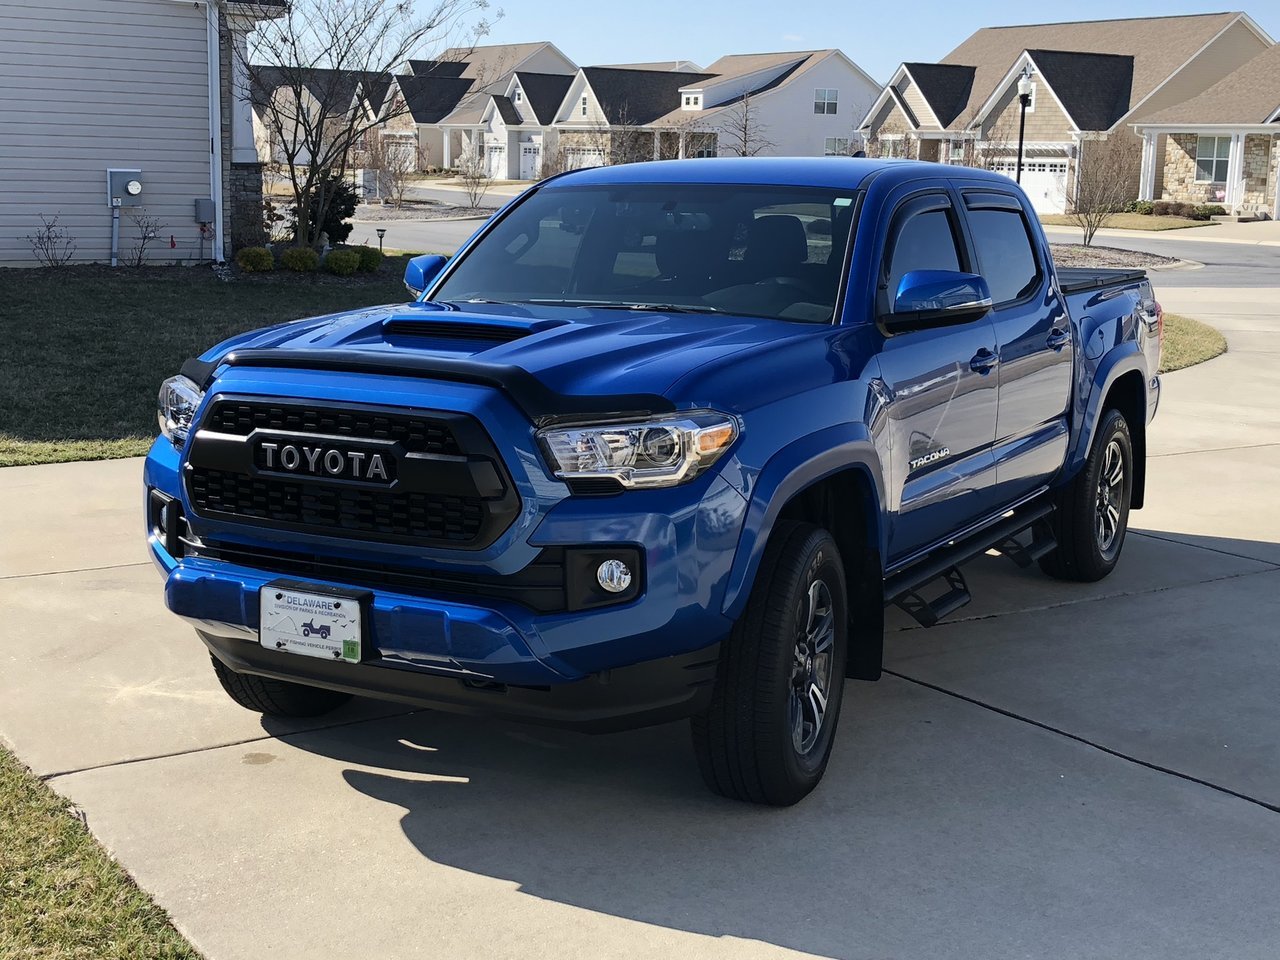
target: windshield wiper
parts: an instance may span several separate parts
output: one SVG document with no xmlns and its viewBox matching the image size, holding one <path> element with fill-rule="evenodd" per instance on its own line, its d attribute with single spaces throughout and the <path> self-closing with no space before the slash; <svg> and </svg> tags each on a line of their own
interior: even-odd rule
<svg viewBox="0 0 1280 960">
<path fill-rule="evenodd" d="M 555 305 L 599 309 L 626 310 L 642 312 L 697 313 L 721 313 L 719 309 L 709 305 L 687 305 L 663 303 L 629 303 L 613 301 L 601 301 L 558 299 L 536 299 L 523 302 L 541 305 Z"/>
</svg>

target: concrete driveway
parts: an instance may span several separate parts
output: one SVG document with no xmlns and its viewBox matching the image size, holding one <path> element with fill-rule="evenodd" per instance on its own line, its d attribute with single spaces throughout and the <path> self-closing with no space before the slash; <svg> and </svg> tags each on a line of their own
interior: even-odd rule
<svg viewBox="0 0 1280 960">
<path fill-rule="evenodd" d="M 889 676 L 879 684 L 851 682 L 843 726 L 825 784 L 799 807 L 780 811 L 740 806 L 705 794 L 679 724 L 598 739 L 360 702 L 317 724 L 262 723 L 220 694 L 199 641 L 162 609 L 159 580 L 143 559 L 138 460 L 0 470 L 0 736 L 86 814 L 90 826 L 207 957 L 633 958 L 826 956 L 844 958 L 1274 958 L 1280 938 L 1280 512 L 1274 494 L 1280 487 L 1280 289 L 1217 288 L 1207 267 L 1200 287 L 1163 290 L 1167 307 L 1218 323 L 1232 344 L 1227 356 L 1171 376 L 1151 438 L 1149 494 L 1115 576 L 1096 586 L 1062 585 L 988 557 L 969 568 L 977 599 L 951 622 L 927 632 L 894 618 L 888 643 Z"/>
</svg>

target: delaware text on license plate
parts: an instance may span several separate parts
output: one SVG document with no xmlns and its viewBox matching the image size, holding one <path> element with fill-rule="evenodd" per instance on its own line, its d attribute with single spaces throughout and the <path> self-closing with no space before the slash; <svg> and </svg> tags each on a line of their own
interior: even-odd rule
<svg viewBox="0 0 1280 960">
<path fill-rule="evenodd" d="M 260 590 L 260 643 L 267 648 L 295 654 L 358 663 L 361 658 L 361 612 L 359 599 L 294 590 L 275 584 L 269 584 Z"/>
</svg>

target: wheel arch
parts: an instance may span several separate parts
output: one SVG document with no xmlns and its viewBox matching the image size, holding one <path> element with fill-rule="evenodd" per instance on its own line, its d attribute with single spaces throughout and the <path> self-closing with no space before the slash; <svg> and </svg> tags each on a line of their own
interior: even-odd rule
<svg viewBox="0 0 1280 960">
<path fill-rule="evenodd" d="M 1145 490 L 1147 376 L 1146 359 L 1135 343 L 1131 341 L 1108 352 L 1102 359 L 1092 380 L 1093 386 L 1081 411 L 1080 428 L 1062 475 L 1062 483 L 1070 480 L 1083 468 L 1093 444 L 1098 426 L 1106 410 L 1117 409 L 1123 414 L 1129 427 L 1134 449 L 1135 473 L 1131 506 L 1136 509 L 1142 506 Z"/>
<path fill-rule="evenodd" d="M 753 489 L 745 524 L 725 596 L 722 612 L 735 620 L 745 609 L 767 542 L 779 520 L 799 520 L 815 523 L 830 532 L 842 554 L 850 611 L 858 610 L 855 633 L 852 629 L 846 676 L 875 680 L 881 673 L 883 642 L 883 486 L 879 460 L 864 428 L 836 427 L 796 442 L 778 453 L 762 470 Z"/>
<path fill-rule="evenodd" d="M 1147 403 L 1146 378 L 1139 370 L 1130 370 L 1117 377 L 1109 387 L 1101 406 L 1101 413 L 1114 409 L 1120 412 L 1127 422 L 1132 444 L 1133 460 L 1133 482 L 1130 504 L 1131 509 L 1140 509 L 1144 504 L 1146 471 L 1146 407 Z"/>
</svg>

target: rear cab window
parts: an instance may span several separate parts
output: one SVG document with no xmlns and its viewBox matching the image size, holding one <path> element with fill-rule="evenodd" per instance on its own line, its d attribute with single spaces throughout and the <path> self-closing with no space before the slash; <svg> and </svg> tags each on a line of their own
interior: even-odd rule
<svg viewBox="0 0 1280 960">
<path fill-rule="evenodd" d="M 987 281 L 996 307 L 1017 303 L 1035 293 L 1040 287 L 1043 274 L 1033 243 L 1031 230 L 1022 206 L 1014 196 L 998 192 L 966 191 L 964 195 L 966 214 L 973 243 L 978 270 Z"/>
</svg>

